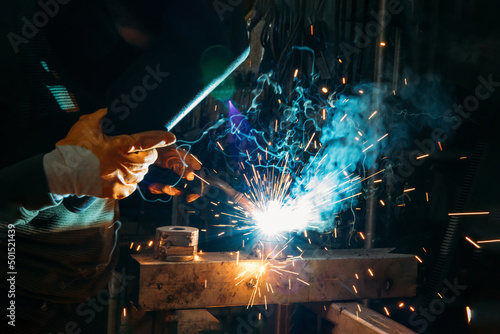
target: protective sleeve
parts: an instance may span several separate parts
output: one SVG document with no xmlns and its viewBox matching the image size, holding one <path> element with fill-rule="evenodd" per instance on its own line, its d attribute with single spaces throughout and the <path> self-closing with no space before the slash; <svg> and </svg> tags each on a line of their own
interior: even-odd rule
<svg viewBox="0 0 500 334">
<path fill-rule="evenodd" d="M 58 205 L 62 202 L 62 198 L 57 198 L 50 193 L 43 165 L 43 153 L 22 161 L 1 170 L 0 171 L 0 223 L 4 224 L 9 223 L 27 223 L 33 219 L 37 215 L 39 211 Z"/>
</svg>

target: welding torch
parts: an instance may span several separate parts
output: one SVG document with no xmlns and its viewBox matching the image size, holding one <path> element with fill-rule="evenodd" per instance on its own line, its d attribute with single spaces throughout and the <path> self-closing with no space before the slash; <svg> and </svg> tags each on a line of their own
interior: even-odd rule
<svg viewBox="0 0 500 334">
<path fill-rule="evenodd" d="M 231 198 L 233 203 L 242 207 L 247 213 L 251 214 L 255 209 L 255 205 L 242 193 L 236 190 L 232 187 L 226 182 L 217 177 L 212 174 L 205 167 L 201 171 L 202 176 L 194 174 L 194 175 L 202 180 L 200 195 L 209 195 L 209 187 L 214 187 L 219 189 L 223 191 L 227 196 Z"/>
<path fill-rule="evenodd" d="M 209 171 L 208 168 L 204 167 L 199 171 L 193 172 L 195 179 L 190 181 L 181 178 L 176 174 L 171 171 L 155 166 L 151 166 L 149 171 L 144 180 L 140 185 L 144 188 L 147 188 L 148 184 L 155 183 L 159 183 L 167 185 L 172 185 L 180 189 L 189 194 L 195 194 L 200 197 L 205 196 L 221 202 L 226 199 L 221 198 L 221 191 L 213 191 L 214 188 L 220 190 L 236 205 L 238 205 L 244 209 L 248 214 L 252 214 L 256 207 L 243 193 L 238 191 L 232 187 L 226 182 Z"/>
</svg>

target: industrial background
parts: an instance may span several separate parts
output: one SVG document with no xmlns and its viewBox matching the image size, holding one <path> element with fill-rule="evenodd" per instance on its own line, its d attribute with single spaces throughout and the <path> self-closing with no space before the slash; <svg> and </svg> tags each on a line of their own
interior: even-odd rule
<svg viewBox="0 0 500 334">
<path fill-rule="evenodd" d="M 171 130 L 203 164 L 207 178 L 194 179 L 198 187 L 219 183 L 191 202 L 186 194 L 174 197 L 152 194 L 144 187 L 120 202 L 121 233 L 117 285 L 131 279 L 109 302 L 109 333 L 496 333 L 500 324 L 500 182 L 498 176 L 500 137 L 498 129 L 500 102 L 500 2 L 481 0 L 277 0 L 237 1 L 214 0 L 212 5 L 224 14 L 243 4 L 250 43 L 250 57 Z M 323 195 L 330 209 L 320 210 L 321 227 L 314 223 L 293 227 L 287 214 L 270 217 L 280 225 L 275 236 L 258 234 L 260 226 L 238 205 L 239 195 L 263 209 L 280 188 L 283 202 L 308 188 L 288 184 L 288 175 L 297 180 L 306 175 L 319 182 L 336 172 L 333 160 L 340 165 L 347 183 L 357 191 Z M 348 154 L 319 161 L 327 146 L 342 149 L 350 145 L 349 136 L 364 145 L 354 158 Z M 337 135 L 348 122 L 357 122 L 347 134 Z M 234 126 L 246 133 L 241 138 L 234 133 Z M 270 177 L 267 171 L 270 164 L 277 172 Z M 174 245 L 162 243 L 164 238 L 172 238 Z M 163 176 L 152 170 L 150 177 Z M 267 183 L 275 190 L 265 192 Z M 315 163 L 315 172 L 306 170 Z"/>
<path fill-rule="evenodd" d="M 498 242 L 475 244 L 467 240 L 492 240 L 500 238 L 497 164 L 499 96 L 495 85 L 488 88 L 491 93 L 476 106 L 463 106 L 466 115 L 457 113 L 455 107 L 477 93 L 476 87 L 487 79 L 500 80 L 500 27 L 495 18 L 499 4 L 485 1 L 325 1 L 258 1 L 249 24 L 251 35 L 251 56 L 234 74 L 234 90 L 231 101 L 245 108 L 253 101 L 257 77 L 273 70 L 273 79 L 284 88 L 280 95 L 268 87 L 258 101 L 270 116 L 263 122 L 270 122 L 279 112 L 279 97 L 292 96 L 297 83 L 293 73 L 298 69 L 302 86 L 315 87 L 321 96 L 321 88 L 356 96 L 360 84 L 370 87 L 382 84 L 395 93 L 383 102 L 401 109 L 388 133 L 398 132 L 398 121 L 409 132 L 388 154 L 391 162 L 379 165 L 390 169 L 378 184 L 366 183 L 364 196 L 356 206 L 356 219 L 349 211 L 340 213 L 335 222 L 336 229 L 320 233 L 309 231 L 311 244 L 302 236 L 295 237 L 300 246 L 312 250 L 324 248 L 335 249 L 391 248 L 393 253 L 410 254 L 419 267 L 415 294 L 385 299 L 346 298 L 353 304 L 365 305 L 416 332 L 441 333 L 493 333 L 497 327 L 500 307 Z M 201 200 L 188 204 L 176 198 L 171 204 L 148 203 L 136 195 L 121 202 L 122 216 L 131 222 L 122 242 L 124 256 L 143 253 L 156 228 L 167 224 L 195 226 L 201 229 L 198 248 L 204 252 L 243 251 L 242 240 L 247 237 L 230 224 L 231 217 L 214 217 L 214 206 Z M 222 307 L 208 309 L 217 319 L 222 332 L 261 333 L 316 333 L 336 332 L 373 333 L 374 328 L 360 328 L 350 322 L 368 321 L 370 325 L 386 333 L 406 332 L 366 312 L 366 317 L 350 303 L 353 318 L 340 320 L 343 303 L 333 305 L 324 302 L 308 305 L 299 303 L 280 306 L 268 317 L 264 308 Z M 220 100 L 209 96 L 175 130 L 187 140 L 195 139 L 207 122 L 214 120 L 229 111 Z M 446 109 L 455 110 L 454 117 L 462 118 L 459 125 L 448 131 L 443 143 L 419 144 L 431 137 L 433 123 L 421 119 L 445 114 Z M 215 144 L 202 140 L 191 148 L 208 168 L 231 173 L 224 156 Z M 459 283 L 462 290 L 450 292 L 446 303 L 438 303 L 446 282 Z M 429 155 L 422 163 L 410 164 L 408 156 L 414 149 Z M 448 212 L 487 211 L 487 216 L 451 217 Z M 313 84 L 309 72 L 316 72 L 319 77 Z M 423 111 L 418 104 L 440 109 Z M 307 47 L 315 52 L 299 51 L 294 47 Z M 399 271 L 395 277 L 401 280 L 404 273 Z M 354 274 L 347 286 L 356 281 Z M 324 313 L 324 305 L 333 310 Z M 446 100 L 442 105 L 433 100 Z"/>
</svg>

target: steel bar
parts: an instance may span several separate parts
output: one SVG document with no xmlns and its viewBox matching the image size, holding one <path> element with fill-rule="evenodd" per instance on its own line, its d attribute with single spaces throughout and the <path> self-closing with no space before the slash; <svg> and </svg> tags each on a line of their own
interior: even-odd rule
<svg viewBox="0 0 500 334">
<path fill-rule="evenodd" d="M 306 307 L 335 325 L 330 334 L 352 333 L 361 334 L 415 334 L 417 333 L 386 316 L 379 313 L 356 302 L 351 302 L 347 303 L 310 303 L 302 304 Z"/>
<path fill-rule="evenodd" d="M 199 254 L 198 258 L 191 262 L 167 262 L 155 260 L 152 256 L 134 256 L 140 277 L 135 292 L 135 303 L 141 310 L 157 310 L 274 304 L 284 304 L 304 302 L 342 300 L 360 300 L 364 298 L 389 298 L 414 296 L 416 287 L 417 263 L 413 255 L 393 254 L 387 249 L 375 249 L 369 250 L 359 249 L 357 250 L 345 250 L 305 252 L 301 258 L 279 262 L 263 262 L 259 260 L 248 260 L 241 254 L 236 262 L 237 253 L 209 253 Z"/>
</svg>

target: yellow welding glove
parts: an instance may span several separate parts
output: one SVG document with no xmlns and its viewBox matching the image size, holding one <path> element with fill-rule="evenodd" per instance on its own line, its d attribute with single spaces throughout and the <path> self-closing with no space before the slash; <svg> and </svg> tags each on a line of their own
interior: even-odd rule
<svg viewBox="0 0 500 334">
<path fill-rule="evenodd" d="M 158 157 L 155 163 L 155 165 L 173 170 L 183 178 L 189 181 L 194 180 L 194 171 L 201 170 L 201 162 L 193 155 L 180 148 L 173 146 L 158 148 Z M 183 192 L 176 188 L 169 185 L 165 185 L 158 183 L 154 183 L 149 186 L 150 192 L 156 194 L 162 194 L 162 193 L 173 196 L 181 195 Z M 186 199 L 188 203 L 194 201 L 201 196 L 198 194 L 188 194 Z"/>
<path fill-rule="evenodd" d="M 44 156 L 44 168 L 51 194 L 61 195 L 94 196 L 94 197 L 119 199 L 129 196 L 136 188 L 138 183 L 144 178 L 149 166 L 155 162 L 158 156 L 157 149 L 175 143 L 175 137 L 172 133 L 165 131 L 150 131 L 129 135 L 107 136 L 102 133 L 100 122 L 107 113 L 107 109 L 101 109 L 94 113 L 83 116 L 73 125 L 65 139 L 58 142 L 55 149 Z"/>
</svg>

